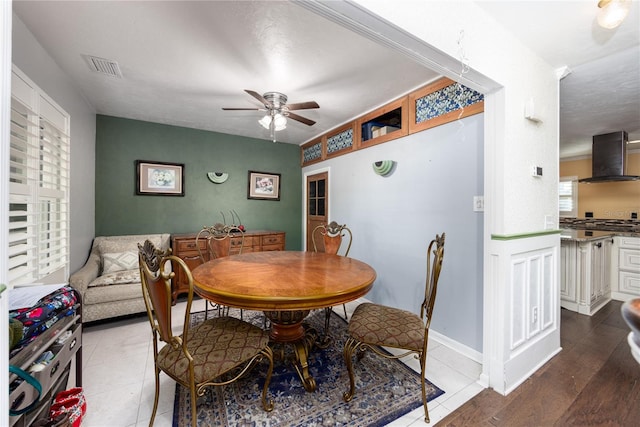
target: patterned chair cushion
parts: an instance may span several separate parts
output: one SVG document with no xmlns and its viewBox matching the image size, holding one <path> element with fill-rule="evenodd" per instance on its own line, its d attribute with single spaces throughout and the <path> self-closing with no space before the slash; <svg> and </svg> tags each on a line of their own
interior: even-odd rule
<svg viewBox="0 0 640 427">
<path fill-rule="evenodd" d="M 371 303 L 363 303 L 356 308 L 349 323 L 348 330 L 349 335 L 361 342 L 369 344 L 414 350 L 422 350 L 423 344 L 425 327 L 421 318 L 412 312 Z"/>
<path fill-rule="evenodd" d="M 232 317 L 214 317 L 190 329 L 187 343 L 187 347 L 194 359 L 194 366 L 195 382 L 200 383 L 213 379 L 243 363 L 251 358 L 268 345 L 269 337 L 267 332 L 256 326 Z M 188 361 L 182 351 L 181 347 L 175 349 L 170 345 L 165 345 L 158 353 L 158 367 L 170 375 L 188 382 Z"/>
</svg>

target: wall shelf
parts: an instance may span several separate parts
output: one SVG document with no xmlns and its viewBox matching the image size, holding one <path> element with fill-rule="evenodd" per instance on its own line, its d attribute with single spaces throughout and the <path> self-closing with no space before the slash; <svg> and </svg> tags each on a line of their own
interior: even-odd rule
<svg viewBox="0 0 640 427">
<path fill-rule="evenodd" d="M 447 78 L 441 78 L 409 94 L 391 102 L 362 116 L 347 124 L 331 130 L 320 137 L 301 145 L 301 165 L 304 167 L 318 162 L 399 138 L 479 113 L 484 112 L 484 98 L 482 94 L 457 83 Z"/>
</svg>

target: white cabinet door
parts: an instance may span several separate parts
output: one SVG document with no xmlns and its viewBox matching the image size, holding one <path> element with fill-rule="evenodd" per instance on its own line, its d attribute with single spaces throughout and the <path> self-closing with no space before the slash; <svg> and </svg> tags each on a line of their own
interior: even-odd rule
<svg viewBox="0 0 640 427">
<path fill-rule="evenodd" d="M 577 311 L 577 287 L 578 267 L 577 263 L 578 259 L 578 247 L 577 242 L 570 240 L 561 240 L 561 256 L 560 260 L 561 264 L 561 276 L 560 285 L 561 307 L 574 311 Z"/>
<path fill-rule="evenodd" d="M 580 278 L 581 282 L 578 287 L 579 291 L 578 298 L 579 302 L 578 311 L 583 314 L 592 315 L 605 305 L 611 299 L 610 280 L 611 248 L 614 240 L 611 237 L 607 238 L 581 243 L 581 252 L 585 254 L 581 259 L 582 265 L 580 269 L 583 273 Z"/>
<path fill-rule="evenodd" d="M 640 297 L 640 237 L 618 236 L 616 240 L 617 251 L 615 253 L 617 261 L 614 266 L 615 270 L 612 273 L 613 280 L 612 293 L 613 298 L 617 300 L 624 301 L 636 297 Z"/>
</svg>

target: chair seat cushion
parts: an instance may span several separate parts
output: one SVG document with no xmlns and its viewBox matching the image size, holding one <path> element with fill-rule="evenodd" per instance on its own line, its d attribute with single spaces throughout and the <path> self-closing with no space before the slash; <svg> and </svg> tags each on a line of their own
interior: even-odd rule
<svg viewBox="0 0 640 427">
<path fill-rule="evenodd" d="M 420 351 L 423 347 L 425 327 L 421 318 L 414 313 L 396 308 L 370 303 L 363 303 L 356 308 L 349 323 L 348 330 L 349 335 L 359 341 L 368 344 Z"/>
<path fill-rule="evenodd" d="M 190 328 L 187 343 L 187 347 L 194 360 L 194 368 L 195 380 L 197 384 L 216 378 L 255 356 L 268 345 L 269 338 L 268 333 L 258 327 L 233 317 L 216 317 Z M 159 351 L 157 365 L 163 371 L 188 383 L 189 363 L 183 352 L 181 347 L 175 348 L 168 344 Z"/>
</svg>

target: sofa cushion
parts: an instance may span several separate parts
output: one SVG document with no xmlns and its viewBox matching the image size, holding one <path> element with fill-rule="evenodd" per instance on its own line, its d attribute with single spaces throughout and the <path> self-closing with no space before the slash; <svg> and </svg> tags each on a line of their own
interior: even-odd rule
<svg viewBox="0 0 640 427">
<path fill-rule="evenodd" d="M 133 269 L 129 270 L 119 271 L 105 274 L 94 279 L 88 286 L 89 288 L 96 287 L 100 287 L 112 285 L 125 284 L 132 283 L 136 283 L 140 284 L 140 273 L 138 269 Z"/>
<path fill-rule="evenodd" d="M 163 238 L 169 235 L 161 235 L 158 234 L 154 235 L 138 235 L 116 236 L 100 237 L 97 246 L 98 250 L 100 254 L 132 251 L 137 254 L 138 250 L 138 243 L 143 244 L 146 239 L 149 239 L 157 248 L 164 248 L 168 247 L 168 238 L 164 239 Z"/>
<path fill-rule="evenodd" d="M 137 305 L 138 309 L 132 312 L 140 312 L 145 311 L 141 283 L 114 284 L 109 286 L 91 287 L 84 293 L 82 302 L 84 307 L 97 304 L 104 304 L 115 303 L 121 301 L 125 301 L 134 299 L 139 301 L 141 305 Z"/>
<path fill-rule="evenodd" d="M 126 251 L 124 252 L 106 253 L 102 254 L 103 274 L 114 273 L 114 272 L 137 269 L 138 264 L 138 256 L 137 252 L 131 251 Z"/>
</svg>

